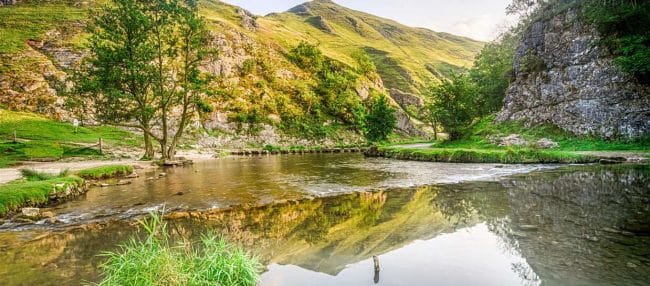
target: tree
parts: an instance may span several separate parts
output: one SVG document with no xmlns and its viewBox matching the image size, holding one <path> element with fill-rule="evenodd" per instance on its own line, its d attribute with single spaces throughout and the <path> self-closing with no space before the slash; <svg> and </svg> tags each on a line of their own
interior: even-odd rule
<svg viewBox="0 0 650 286">
<path fill-rule="evenodd" d="M 207 49 L 208 34 L 203 19 L 198 16 L 198 9 L 195 1 L 169 0 L 114 0 L 114 4 L 104 7 L 88 29 L 91 34 L 89 42 L 90 55 L 74 78 L 75 83 L 74 96 L 68 101 L 73 102 L 80 97 L 87 97 L 94 110 L 97 118 L 105 123 L 137 128 L 143 132 L 145 147 L 145 157 L 151 158 L 154 154 L 152 140 L 158 141 L 160 148 L 162 159 L 172 158 L 176 151 L 176 147 L 191 119 L 205 104 L 202 100 L 208 78 L 200 72 L 198 67 L 201 62 L 211 51 Z"/>
<path fill-rule="evenodd" d="M 385 95 L 380 95 L 372 104 L 370 112 L 366 118 L 366 138 L 372 142 L 376 142 L 386 140 L 396 126 L 397 121 L 394 108 L 391 107 Z"/>
<path fill-rule="evenodd" d="M 500 36 L 497 40 L 486 45 L 475 59 L 474 66 L 470 69 L 469 74 L 471 80 L 477 87 L 477 95 L 476 102 L 478 115 L 485 116 L 494 113 L 502 108 L 505 93 L 513 76 L 514 55 L 518 42 L 518 38 L 516 34 L 511 32 L 506 32 Z"/>
<path fill-rule="evenodd" d="M 441 84 L 429 86 L 426 91 L 427 103 L 425 107 L 428 121 L 437 125 L 439 123 L 449 135 L 449 139 L 453 140 L 461 138 L 470 127 L 477 114 L 475 107 L 477 88 L 467 75 L 462 75 L 454 74 L 448 79 L 444 79 Z"/>
</svg>

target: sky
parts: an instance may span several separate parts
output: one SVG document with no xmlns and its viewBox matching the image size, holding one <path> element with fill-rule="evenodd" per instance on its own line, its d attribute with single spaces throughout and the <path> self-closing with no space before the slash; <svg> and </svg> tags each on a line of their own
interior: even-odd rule
<svg viewBox="0 0 650 286">
<path fill-rule="evenodd" d="M 511 0 L 332 0 L 340 5 L 386 18 L 392 19 L 409 26 L 428 28 L 438 32 L 445 32 L 468 37 L 478 40 L 487 41 L 494 39 L 500 31 L 507 27 L 508 19 L 505 14 L 505 8 Z M 307 0 L 222 0 L 244 8 L 258 15 L 265 15 L 272 12 L 282 12 Z"/>
</svg>

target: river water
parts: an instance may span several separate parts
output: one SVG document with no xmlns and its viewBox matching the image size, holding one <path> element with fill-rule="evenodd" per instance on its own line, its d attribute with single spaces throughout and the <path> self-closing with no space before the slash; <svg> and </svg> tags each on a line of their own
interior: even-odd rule
<svg viewBox="0 0 650 286">
<path fill-rule="evenodd" d="M 193 240 L 208 231 L 214 231 L 243 246 L 257 256 L 266 266 L 260 285 L 648 285 L 650 274 L 650 167 L 646 165 L 592 166 L 568 166 L 449 164 L 371 159 L 358 155 L 340 154 L 225 159 L 201 162 L 189 167 L 163 170 L 167 176 L 159 177 L 160 170 L 144 173 L 130 185 L 92 189 L 86 196 L 54 208 L 61 222 L 23 226 L 6 224 L 0 227 L 0 285 L 76 285 L 102 280 L 97 266 L 103 261 L 100 253 L 116 249 L 131 237 L 145 235 L 134 220 L 147 211 L 163 209 L 176 219 L 169 220 L 169 228 L 175 237 Z"/>
</svg>

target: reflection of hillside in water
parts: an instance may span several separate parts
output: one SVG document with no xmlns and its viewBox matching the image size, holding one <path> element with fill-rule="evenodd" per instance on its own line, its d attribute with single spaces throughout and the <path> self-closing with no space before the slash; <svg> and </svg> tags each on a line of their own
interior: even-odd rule
<svg viewBox="0 0 650 286">
<path fill-rule="evenodd" d="M 504 238 L 517 247 L 545 285 L 646 285 L 650 270 L 650 166 L 614 166 L 552 171 L 542 176 L 535 175 L 521 176 L 507 180 L 504 184 L 508 190 L 508 198 L 512 212 L 506 224 L 495 223 L 492 229 L 505 234 Z"/>
<path fill-rule="evenodd" d="M 351 194 L 334 197 L 287 202 L 264 206 L 209 212 L 184 212 L 171 214 L 170 230 L 186 239 L 195 239 L 201 234 L 211 230 L 224 234 L 248 248 L 268 264 L 291 264 L 318 272 L 336 275 L 348 265 L 400 249 L 416 240 L 425 240 L 482 222 L 486 223 L 491 231 L 502 238 L 501 251 L 523 256 L 528 263 L 511 267 L 522 279 L 522 284 L 537 284 L 540 278 L 545 284 L 611 284 L 621 280 L 626 284 L 642 283 L 644 274 L 650 273 L 648 267 L 650 247 L 648 240 L 648 169 L 616 167 L 603 169 L 591 167 L 585 169 L 536 173 L 507 180 L 503 183 L 476 183 Z M 114 248 L 135 233 L 143 235 L 134 222 L 118 221 L 107 223 L 87 225 L 67 230 L 8 232 L 0 232 L 0 280 L 9 285 L 47 285 L 55 281 L 60 285 L 78 285 L 81 280 L 98 281 L 97 266 L 101 261 L 97 254 Z M 442 256 L 439 263 L 445 263 Z"/>
<path fill-rule="evenodd" d="M 476 184 L 464 188 L 474 190 L 459 192 L 459 188 L 436 187 L 353 194 L 334 197 L 283 203 L 255 208 L 237 208 L 225 211 L 175 213 L 170 215 L 170 230 L 184 238 L 195 239 L 207 230 L 222 233 L 250 249 L 267 263 L 292 264 L 323 273 L 336 274 L 347 265 L 399 248 L 418 239 L 427 239 L 458 228 L 475 224 L 481 220 L 474 209 L 473 202 L 505 202 L 504 193 L 496 191 L 477 191 L 483 186 Z M 0 259 L 0 275 L 10 286 L 28 281 L 34 283 L 46 283 L 53 279 L 71 284 L 83 278 L 94 282 L 98 279 L 96 269 L 102 258 L 95 256 L 103 251 L 114 249 L 134 233 L 143 235 L 134 222 L 112 222 L 103 224 L 93 224 L 58 232 L 31 231 L 22 233 L 0 233 L 4 255 Z"/>
</svg>

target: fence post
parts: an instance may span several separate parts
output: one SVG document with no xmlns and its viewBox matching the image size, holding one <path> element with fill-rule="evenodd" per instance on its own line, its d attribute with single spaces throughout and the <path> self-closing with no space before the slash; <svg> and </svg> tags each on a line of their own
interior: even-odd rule
<svg viewBox="0 0 650 286">
<path fill-rule="evenodd" d="M 13 142 L 14 144 L 17 143 L 17 133 L 15 129 L 13 131 Z"/>
<path fill-rule="evenodd" d="M 99 139 L 99 150 L 100 154 L 103 154 L 103 141 L 101 137 Z"/>
</svg>

